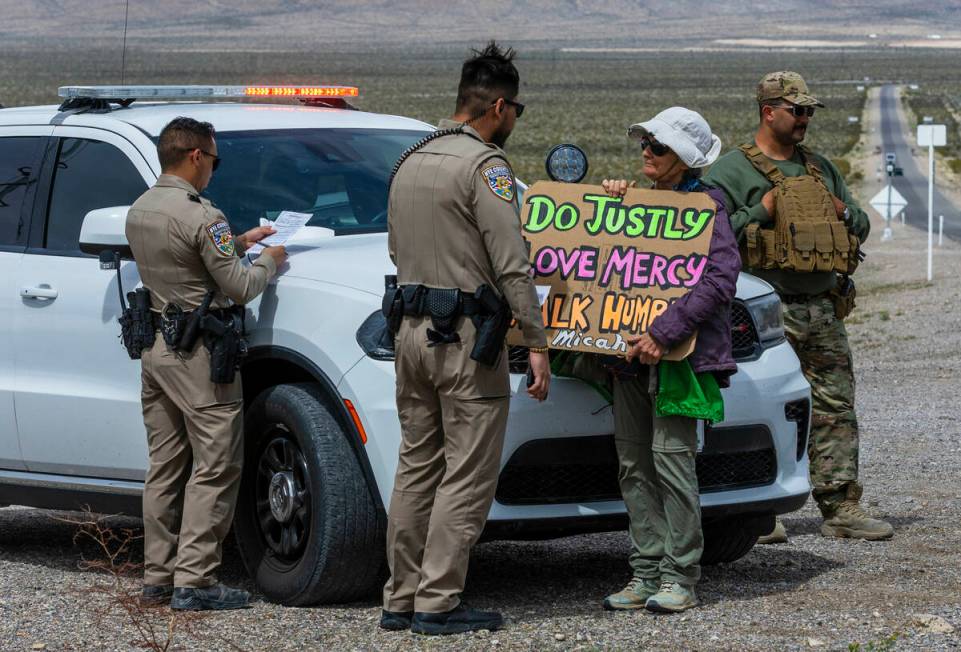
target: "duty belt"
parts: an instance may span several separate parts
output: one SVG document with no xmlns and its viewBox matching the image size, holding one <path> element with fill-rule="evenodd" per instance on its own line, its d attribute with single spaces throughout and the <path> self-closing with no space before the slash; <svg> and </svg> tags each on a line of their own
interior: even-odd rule
<svg viewBox="0 0 961 652">
<path fill-rule="evenodd" d="M 441 316 L 452 313 L 459 315 L 470 316 L 484 314 L 481 304 L 474 296 L 459 289 L 449 289 L 431 288 L 421 285 L 405 285 L 400 287 L 404 301 L 404 316 L 433 316 L 439 312 Z"/>
<path fill-rule="evenodd" d="M 206 311 L 206 314 L 214 316 L 221 320 L 225 319 L 229 316 L 235 314 L 231 308 L 226 308 L 222 309 L 211 309 Z M 151 310 L 151 318 L 152 316 L 154 330 L 160 330 L 163 322 L 163 317 L 161 313 L 153 310 Z M 185 311 L 183 314 L 183 319 L 189 319 L 194 311 Z"/>
</svg>

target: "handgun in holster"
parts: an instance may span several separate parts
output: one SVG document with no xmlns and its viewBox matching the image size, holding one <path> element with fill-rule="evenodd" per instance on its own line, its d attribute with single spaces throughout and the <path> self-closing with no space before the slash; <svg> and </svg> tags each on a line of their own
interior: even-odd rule
<svg viewBox="0 0 961 652">
<path fill-rule="evenodd" d="M 470 315 L 476 330 L 475 343 L 470 355 L 471 359 L 490 367 L 495 367 L 504 349 L 504 342 L 512 320 L 512 314 L 509 304 L 490 287 L 485 284 L 478 287 L 474 294 L 474 298 L 480 309 L 476 314 Z"/>
<path fill-rule="evenodd" d="M 193 310 L 185 320 L 182 332 L 178 342 L 173 347 L 175 350 L 188 352 L 193 350 L 196 343 L 202 331 L 202 325 L 204 320 L 208 315 L 209 309 L 215 294 L 215 290 L 208 290 L 205 294 L 199 307 Z"/>
<path fill-rule="evenodd" d="M 155 338 L 154 322 L 151 310 L 151 297 L 148 289 L 141 287 L 127 294 L 128 305 L 122 307 L 121 315 L 118 320 L 121 327 L 121 338 L 130 358 L 134 360 L 141 359 L 143 350 L 152 346 Z"/>
<path fill-rule="evenodd" d="M 394 336 L 398 333 L 404 314 L 404 307 L 403 290 L 397 286 L 397 279 L 396 275 L 385 275 L 385 292 L 382 302 L 382 313 L 385 318 L 389 332 Z"/>
<path fill-rule="evenodd" d="M 830 291 L 830 297 L 834 306 L 835 315 L 837 319 L 842 320 L 846 318 L 853 310 L 856 306 L 856 288 L 853 280 L 847 275 L 838 275 L 836 287 Z"/>
<path fill-rule="evenodd" d="M 224 311 L 223 320 L 210 313 L 204 316 L 201 324 L 204 334 L 205 345 L 210 353 L 210 381 L 219 384 L 228 384 L 234 381 L 236 371 L 240 368 L 241 363 L 248 353 L 247 343 L 244 334 L 243 317 L 238 313 L 244 307 L 236 307 Z"/>
</svg>

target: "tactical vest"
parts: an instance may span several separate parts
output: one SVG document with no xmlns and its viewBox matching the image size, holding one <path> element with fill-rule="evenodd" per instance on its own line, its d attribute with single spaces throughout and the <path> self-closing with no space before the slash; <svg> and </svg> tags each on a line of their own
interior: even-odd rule
<svg viewBox="0 0 961 652">
<path fill-rule="evenodd" d="M 740 246 L 742 259 L 747 267 L 758 269 L 780 269 L 798 272 L 833 272 L 852 274 L 858 265 L 859 240 L 837 216 L 832 196 L 824 182 L 823 174 L 809 150 L 802 146 L 797 146 L 808 174 L 794 177 L 786 177 L 769 158 L 764 155 L 755 143 L 740 145 L 740 149 L 755 168 L 774 185 L 774 228 L 752 223 L 745 228 L 745 236 Z"/>
</svg>

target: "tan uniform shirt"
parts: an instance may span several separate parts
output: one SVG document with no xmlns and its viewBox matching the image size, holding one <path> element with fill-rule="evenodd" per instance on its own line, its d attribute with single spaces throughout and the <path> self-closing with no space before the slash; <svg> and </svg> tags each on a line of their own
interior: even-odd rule
<svg viewBox="0 0 961 652">
<path fill-rule="evenodd" d="M 275 261 L 269 256 L 260 256 L 249 269 L 242 265 L 232 233 L 223 213 L 200 195 L 190 183 L 174 175 L 162 174 L 155 185 L 140 197 L 129 210 L 126 222 L 126 235 L 134 255 L 143 284 L 150 290 L 153 308 L 160 311 L 166 302 L 174 302 L 186 311 L 199 307 L 205 293 L 210 289 L 218 290 L 210 307 L 223 308 L 229 305 L 228 299 L 238 304 L 245 304 L 261 293 L 276 270 Z"/>
<path fill-rule="evenodd" d="M 533 279 L 529 276 L 530 262 L 521 232 L 514 176 L 503 151 L 482 139 L 474 129 L 465 126 L 465 134 L 440 137 L 424 146 L 406 160 L 393 180 L 389 200 L 389 252 L 398 269 L 398 285 L 421 284 L 434 288 L 457 288 L 472 294 L 482 283 L 497 288 L 506 299 L 523 332 L 524 344 L 533 348 L 547 345 Z M 438 126 L 441 130 L 456 127 L 459 123 L 444 119 Z"/>
</svg>

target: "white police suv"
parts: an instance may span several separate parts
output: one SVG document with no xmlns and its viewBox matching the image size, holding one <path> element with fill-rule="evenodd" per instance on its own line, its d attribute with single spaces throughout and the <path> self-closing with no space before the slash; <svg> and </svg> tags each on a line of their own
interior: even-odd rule
<svg viewBox="0 0 961 652">
<path fill-rule="evenodd" d="M 126 208 L 161 174 L 154 145 L 162 126 L 181 114 L 215 124 L 222 163 L 206 192 L 240 233 L 286 209 L 313 214 L 308 226 L 289 245 L 289 268 L 246 310 L 251 349 L 242 370 L 246 407 L 246 458 L 234 531 L 245 565 L 267 598 L 292 605 L 349 600 L 368 594 L 383 576 L 385 508 L 390 497 L 400 437 L 391 351 L 383 347 L 383 320 L 379 313 L 385 274 L 393 272 L 386 246 L 386 182 L 398 154 L 433 128 L 417 120 L 355 111 L 345 102 L 357 89 L 338 87 L 62 87 L 64 105 L 0 109 L 0 418 L 0 503 L 138 514 L 147 457 L 140 403 L 140 364 L 129 360 L 118 338 L 120 305 L 117 274 L 100 270 L 98 252 L 123 249 Z M 739 369 L 725 393 L 727 421 L 707 429 L 697 463 L 706 540 L 704 563 L 734 560 L 745 554 L 779 514 L 800 508 L 809 492 L 806 446 L 810 414 L 808 386 L 783 335 L 779 301 L 767 284 L 742 274 L 733 313 L 733 334 Z M 625 528 L 626 518 L 618 487 L 611 409 L 593 389 L 576 379 L 554 378 L 549 399 L 541 405 L 525 396 L 524 352 L 513 351 L 511 413 L 497 490 L 485 538 L 529 538 Z M 120 268 L 125 291 L 139 283 L 135 262 L 126 259 Z M 242 102 L 249 96 L 298 98 L 303 105 Z"/>
</svg>

